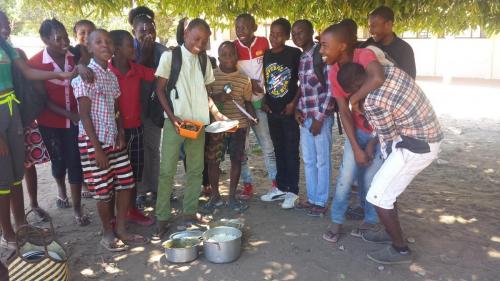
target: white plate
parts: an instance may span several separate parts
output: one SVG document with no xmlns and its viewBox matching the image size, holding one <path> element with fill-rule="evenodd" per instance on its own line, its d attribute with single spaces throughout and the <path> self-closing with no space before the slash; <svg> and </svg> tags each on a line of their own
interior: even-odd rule
<svg viewBox="0 0 500 281">
<path fill-rule="evenodd" d="M 207 126 L 206 125 L 205 131 L 209 133 L 219 133 L 227 131 L 235 127 L 239 124 L 239 121 L 237 120 L 230 120 L 226 121 L 216 121 Z"/>
</svg>

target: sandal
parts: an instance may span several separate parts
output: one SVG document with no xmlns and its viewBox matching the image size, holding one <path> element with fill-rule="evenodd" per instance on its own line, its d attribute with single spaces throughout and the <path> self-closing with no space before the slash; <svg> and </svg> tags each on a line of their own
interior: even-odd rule
<svg viewBox="0 0 500 281">
<path fill-rule="evenodd" d="M 111 242 L 107 241 L 108 240 L 101 239 L 100 244 L 102 246 L 106 249 L 111 252 L 120 252 L 125 251 L 128 249 L 128 245 L 127 245 L 122 241 L 116 238 L 113 238 L 115 239 Z"/>
<path fill-rule="evenodd" d="M 57 208 L 63 209 L 64 208 L 69 208 L 70 206 L 69 201 L 67 196 L 65 199 L 63 199 L 58 196 L 57 197 L 56 204 Z"/>
<path fill-rule="evenodd" d="M 333 243 L 339 242 L 337 241 L 339 240 L 341 233 L 341 227 L 342 226 L 333 224 L 334 225 L 331 225 L 323 235 L 322 238 L 327 241 Z M 338 227 L 336 232 L 333 230 L 336 225 Z"/>
<path fill-rule="evenodd" d="M 150 240 L 147 238 L 143 236 L 136 234 L 131 234 L 132 238 L 130 239 L 121 239 L 121 241 L 127 245 L 132 246 L 141 246 L 146 244 L 149 243 Z"/>
<path fill-rule="evenodd" d="M 295 209 L 300 210 L 308 210 L 314 207 L 316 205 L 309 203 L 311 202 L 306 201 L 302 201 L 302 200 L 294 206 Z"/>
<path fill-rule="evenodd" d="M 206 229 L 206 225 L 211 221 L 205 217 L 196 215 L 186 215 L 182 224 L 177 227 L 177 230 L 182 231 L 186 230 L 190 228 L 195 227 L 199 229 Z"/>
<path fill-rule="evenodd" d="M 75 221 L 78 226 L 86 226 L 90 224 L 91 222 L 87 215 L 83 215 L 81 216 L 76 216 L 74 217 Z"/>
<path fill-rule="evenodd" d="M 224 206 L 225 202 L 220 199 L 218 199 L 218 200 L 214 202 L 210 201 L 205 204 L 202 206 L 200 211 L 205 214 L 212 214 L 215 210 L 216 209 Z"/>
<path fill-rule="evenodd" d="M 39 222 L 48 222 L 51 218 L 47 211 L 46 211 L 40 207 L 34 207 L 36 208 L 32 208 L 32 210 L 36 216 Z"/>
<path fill-rule="evenodd" d="M 246 204 L 240 201 L 233 201 L 229 203 L 228 207 L 233 210 L 233 211 L 242 213 L 243 212 L 249 208 L 250 207 Z"/>
</svg>

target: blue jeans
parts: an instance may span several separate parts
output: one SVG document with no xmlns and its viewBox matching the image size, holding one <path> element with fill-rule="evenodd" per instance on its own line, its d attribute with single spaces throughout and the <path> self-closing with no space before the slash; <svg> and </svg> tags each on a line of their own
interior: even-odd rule
<svg viewBox="0 0 500 281">
<path fill-rule="evenodd" d="M 327 203 L 331 179 L 331 162 L 332 136 L 333 116 L 324 117 L 322 128 L 320 134 L 314 136 L 310 133 L 309 129 L 314 119 L 310 118 L 306 119 L 300 129 L 300 141 L 305 174 L 307 196 L 308 202 L 320 206 L 325 207 Z"/>
<path fill-rule="evenodd" d="M 357 178 L 358 186 L 358 193 L 361 204 L 364 208 L 365 222 L 371 224 L 378 223 L 378 218 L 375 209 L 372 204 L 366 202 L 366 196 L 370 187 L 373 178 L 383 163 L 383 160 L 379 143 L 376 148 L 375 157 L 370 165 L 366 167 L 357 166 L 351 144 L 346 135 L 342 161 L 336 183 L 335 194 L 331 211 L 332 222 L 338 224 L 343 224 L 345 220 L 345 214 L 348 207 L 352 184 Z M 359 146 L 364 149 L 372 137 L 370 133 L 368 133 L 356 128 L 356 135 Z"/>
<path fill-rule="evenodd" d="M 255 109 L 256 115 L 259 121 L 258 125 L 252 126 L 253 131 L 256 137 L 257 141 L 261 148 L 263 153 L 266 168 L 268 173 L 268 177 L 271 181 L 275 180 L 277 171 L 276 164 L 276 160 L 275 155 L 274 148 L 270 134 L 268 122 L 267 113 L 266 113 L 260 109 Z M 253 183 L 247 161 L 246 159 L 242 164 L 242 169 L 241 176 L 244 183 Z"/>
</svg>

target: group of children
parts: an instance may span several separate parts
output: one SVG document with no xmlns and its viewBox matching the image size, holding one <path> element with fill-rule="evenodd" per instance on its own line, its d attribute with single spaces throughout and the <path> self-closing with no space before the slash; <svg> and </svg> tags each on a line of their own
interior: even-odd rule
<svg viewBox="0 0 500 281">
<path fill-rule="evenodd" d="M 36 121 L 52 163 L 52 173 L 59 187 L 58 207 L 69 207 L 65 190 L 65 175 L 67 170 L 76 222 L 83 226 L 90 222 L 79 206 L 83 182 L 96 200 L 98 212 L 103 228 L 102 246 L 111 251 L 124 251 L 131 245 L 146 244 L 150 239 L 127 231 L 126 220 L 150 226 L 155 222 L 138 210 L 137 184 L 143 185 L 156 195 L 156 226 L 153 238 L 161 238 L 172 222 L 171 198 L 179 155 L 184 154 L 186 174 L 183 202 L 184 226 L 206 221 L 200 214 L 225 206 L 241 213 L 249 206 L 243 201 L 252 197 L 253 189 L 248 162 L 247 138 L 251 127 L 262 150 L 272 189 L 260 197 L 262 201 L 282 200 L 282 209 L 303 209 L 311 216 L 319 216 L 327 212 L 331 174 L 332 131 L 335 111 L 340 117 L 346 137 L 331 213 L 332 223 L 322 237 L 329 242 L 338 242 L 348 209 L 351 186 L 357 183 L 364 220 L 351 234 L 368 241 L 393 245 L 368 255 L 372 260 L 382 263 L 411 262 L 411 253 L 402 237 L 395 202 L 416 174 L 430 164 L 437 154 L 442 135 L 436 116 L 424 94 L 414 82 L 415 68 L 412 49 L 392 32 L 393 12 L 382 5 L 368 16 L 372 42 L 358 43 L 356 25 L 351 19 L 334 24 L 321 32 L 319 42 L 315 42 L 313 25 L 307 20 L 299 20 L 292 24 L 283 17 L 271 22 L 269 39 L 255 36 L 257 25 L 251 14 L 242 14 L 235 19 L 237 40 L 224 42 L 218 47 L 219 66 L 214 69 L 205 51 L 212 31 L 203 19 L 193 19 L 182 25 L 180 45 L 170 51 L 156 41 L 154 13 L 146 7 L 135 8 L 128 14 L 133 34 L 123 30 L 108 31 L 97 28 L 89 21 L 78 22 L 74 30 L 80 44 L 71 48 L 65 27 L 55 19 L 42 22 L 40 34 L 46 48 L 25 64 L 7 42 L 2 44 L 2 59 L 10 58 L 8 66 L 1 65 L 2 77 L 0 100 L 1 125 L 0 138 L 0 159 L 7 169 L 0 174 L 0 216 L 3 233 L 2 246 L 13 247 L 14 232 L 10 221 L 9 202 L 16 206 L 13 210 L 16 226 L 23 224 L 22 191 L 19 187 L 24 172 L 17 154 L 22 128 L 17 119 L 18 111 L 12 83 L 7 80 L 12 62 L 21 69 L 28 79 L 46 80 L 33 88 L 36 93 L 47 93 L 47 105 Z M 178 131 L 185 120 L 194 120 L 208 126 L 213 120 L 239 120 L 239 127 L 232 133 L 205 134 L 203 125 L 198 137 L 194 139 L 182 137 Z M 231 162 L 228 202 L 222 200 L 219 190 L 220 162 L 227 149 Z M 209 201 L 199 209 L 198 203 L 204 169 L 211 189 Z M 307 199 L 299 200 L 299 149 L 304 163 Z M 240 176 L 243 180 L 244 189 L 236 195 Z M 298 48 L 286 45 L 290 37 Z M 6 18 L 0 22 L 2 29 L 6 28 Z"/>
</svg>

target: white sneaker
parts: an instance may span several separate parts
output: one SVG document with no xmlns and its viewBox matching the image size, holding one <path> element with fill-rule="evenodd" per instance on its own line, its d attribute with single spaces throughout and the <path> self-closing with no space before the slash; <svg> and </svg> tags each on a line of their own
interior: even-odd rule
<svg viewBox="0 0 500 281">
<path fill-rule="evenodd" d="M 298 199 L 298 195 L 295 194 L 290 192 L 287 192 L 285 196 L 285 199 L 281 205 L 281 208 L 284 209 L 289 209 L 294 208 L 296 200 Z"/>
<path fill-rule="evenodd" d="M 284 200 L 287 193 L 279 190 L 278 188 L 272 188 L 269 192 L 265 194 L 260 197 L 262 201 L 268 202 L 280 200 Z"/>
</svg>

